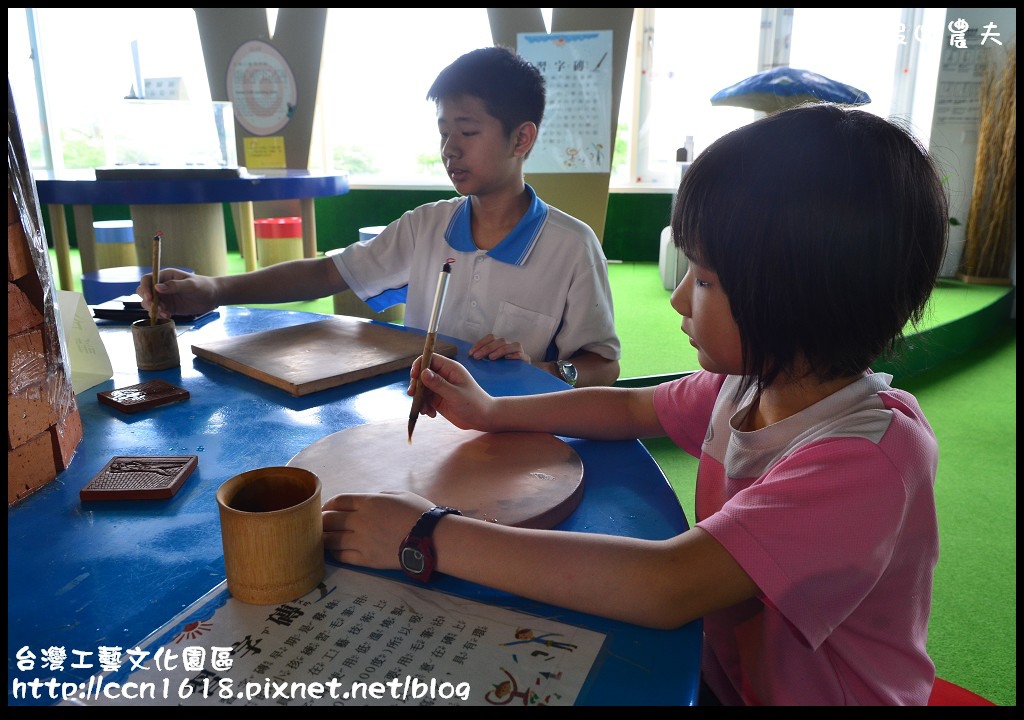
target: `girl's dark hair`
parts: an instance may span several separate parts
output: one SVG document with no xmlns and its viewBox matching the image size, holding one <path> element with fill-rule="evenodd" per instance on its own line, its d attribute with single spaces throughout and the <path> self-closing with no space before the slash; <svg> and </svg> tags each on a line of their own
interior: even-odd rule
<svg viewBox="0 0 1024 720">
<path fill-rule="evenodd" d="M 919 324 L 945 255 L 948 227 L 948 202 L 941 178 L 929 154 L 911 134 L 893 121 L 859 110 L 819 104 L 778 112 L 725 135 L 698 156 L 684 176 L 675 201 L 671 223 L 674 242 L 689 257 L 717 273 L 739 329 L 742 342 L 744 389 L 755 384 L 759 390 L 806 362 L 809 373 L 826 380 L 860 373 L 902 341 L 905 326 Z"/>
<path fill-rule="evenodd" d="M 510 133 L 523 122 L 532 121 L 539 129 L 545 111 L 546 93 L 546 81 L 540 70 L 514 51 L 506 47 L 494 46 L 473 50 L 461 56 L 440 72 L 428 91 L 427 99 L 434 101 L 466 95 L 476 97 L 483 101 L 488 113 L 500 121 L 506 134 Z"/>
</svg>

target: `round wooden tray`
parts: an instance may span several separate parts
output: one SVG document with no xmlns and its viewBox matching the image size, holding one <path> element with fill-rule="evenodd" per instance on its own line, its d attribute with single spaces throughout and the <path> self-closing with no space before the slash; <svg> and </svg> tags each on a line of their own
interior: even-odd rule
<svg viewBox="0 0 1024 720">
<path fill-rule="evenodd" d="M 583 495 L 583 463 L 574 449 L 551 434 L 521 432 L 495 433 L 461 430 L 442 418 L 420 417 L 410 444 L 405 420 L 355 426 L 322 438 L 291 458 L 287 465 L 309 469 L 321 477 L 323 502 L 340 493 L 373 493 L 388 490 L 408 490 L 423 496 L 438 505 L 454 506 L 468 516 L 512 526 L 550 529 L 574 512 Z"/>
</svg>

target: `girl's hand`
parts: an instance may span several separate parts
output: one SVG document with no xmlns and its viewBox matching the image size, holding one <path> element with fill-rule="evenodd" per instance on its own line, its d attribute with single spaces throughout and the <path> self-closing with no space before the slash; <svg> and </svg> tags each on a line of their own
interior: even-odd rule
<svg viewBox="0 0 1024 720">
<path fill-rule="evenodd" d="M 378 569 L 399 569 L 399 550 L 402 543 L 422 514 L 433 507 L 432 503 L 410 491 L 370 494 L 342 494 L 330 498 L 322 507 L 324 547 L 334 558 L 342 562 Z"/>
<path fill-rule="evenodd" d="M 480 387 L 465 367 L 455 360 L 436 354 L 431 357 L 431 369 L 420 372 L 421 357 L 414 361 L 411 371 L 411 378 L 408 394 L 414 396 L 417 379 L 421 377 L 426 389 L 421 413 L 433 418 L 439 413 L 457 427 L 464 429 L 473 429 L 487 432 L 493 430 L 491 418 L 495 400 Z"/>
</svg>

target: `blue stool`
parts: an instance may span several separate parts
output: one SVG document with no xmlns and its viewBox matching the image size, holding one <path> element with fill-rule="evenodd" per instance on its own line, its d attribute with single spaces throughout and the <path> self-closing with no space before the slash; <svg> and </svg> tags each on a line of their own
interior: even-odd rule
<svg viewBox="0 0 1024 720">
<path fill-rule="evenodd" d="M 97 221 L 93 223 L 95 240 L 95 259 L 97 268 L 106 268 L 132 265 L 138 262 L 134 241 L 133 224 L 132 220 L 114 220 L 110 221 Z"/>
<path fill-rule="evenodd" d="M 122 267 L 102 268 L 94 272 L 83 273 L 81 280 L 84 297 L 88 305 L 97 305 L 122 296 L 134 294 L 143 276 L 151 272 L 151 266 L 120 266 Z M 190 268 L 176 268 L 188 272 L 195 272 Z"/>
<path fill-rule="evenodd" d="M 368 240 L 371 239 L 382 232 L 387 227 L 382 225 L 380 226 L 368 226 L 359 228 L 358 232 L 360 241 Z"/>
</svg>

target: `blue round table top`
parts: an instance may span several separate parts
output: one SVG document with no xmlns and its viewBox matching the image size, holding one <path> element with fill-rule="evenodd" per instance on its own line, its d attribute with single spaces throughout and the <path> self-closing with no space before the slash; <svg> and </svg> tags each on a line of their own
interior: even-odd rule
<svg viewBox="0 0 1024 720">
<path fill-rule="evenodd" d="M 215 493 L 224 480 L 252 468 L 285 465 L 294 455 L 330 434 L 369 423 L 400 421 L 403 429 L 410 407 L 408 369 L 399 369 L 300 397 L 195 356 L 189 347 L 209 341 L 324 320 L 332 316 L 282 310 L 223 306 L 200 320 L 178 326 L 181 366 L 154 372 L 137 369 L 129 322 L 98 321 L 97 328 L 112 365 L 113 377 L 75 396 L 84 434 L 70 463 L 57 479 L 8 509 L 8 704 L 53 704 L 45 697 L 12 699 L 13 679 L 31 677 L 19 669 L 16 656 L 25 646 L 38 655 L 40 647 L 65 646 L 70 662 L 60 672 L 60 681 L 85 682 L 96 670 L 70 665 L 72 649 L 96 651 L 100 645 L 130 648 L 224 580 L 225 570 Z M 576 703 L 587 705 L 687 705 L 696 702 L 701 653 L 702 622 L 698 620 L 673 630 L 656 630 L 548 605 L 442 574 L 430 584 L 432 590 L 605 633 L 605 646 Z M 576 451 L 584 466 L 585 488 L 580 505 L 554 529 L 659 540 L 677 535 L 690 527 L 674 492 L 655 461 L 639 441 L 602 441 L 561 438 Z M 80 491 L 114 456 L 187 455 L 199 457 L 196 469 L 174 497 L 162 500 L 82 502 Z M 561 380 L 524 362 L 474 360 L 468 356 L 468 343 L 444 337 L 458 347 L 456 356 L 491 395 L 523 395 L 567 389 Z M 97 393 L 159 378 L 190 392 L 187 400 L 137 413 L 125 413 L 98 401 Z M 398 570 L 360 570 L 406 584 L 414 583 Z M 433 419 L 423 418 L 418 433 Z"/>
<path fill-rule="evenodd" d="M 347 193 L 349 188 L 347 174 L 316 173 L 305 170 L 262 170 L 257 174 L 240 169 L 239 177 L 202 177 L 198 174 L 191 177 L 182 177 L 180 171 L 167 168 L 167 177 L 161 177 L 160 168 L 148 169 L 146 179 L 96 179 L 93 170 L 80 176 L 55 179 L 36 179 L 39 202 L 49 204 L 91 205 L 96 204 L 181 204 L 260 201 L 337 196 Z"/>
</svg>

